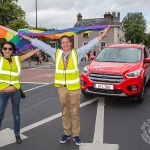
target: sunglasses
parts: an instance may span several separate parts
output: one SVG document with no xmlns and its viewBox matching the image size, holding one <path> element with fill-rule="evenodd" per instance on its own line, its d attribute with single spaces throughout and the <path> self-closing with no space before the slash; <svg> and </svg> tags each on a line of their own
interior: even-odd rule
<svg viewBox="0 0 150 150">
<path fill-rule="evenodd" d="M 3 50 L 7 50 L 12 51 L 14 49 L 12 48 L 3 47 Z"/>
</svg>

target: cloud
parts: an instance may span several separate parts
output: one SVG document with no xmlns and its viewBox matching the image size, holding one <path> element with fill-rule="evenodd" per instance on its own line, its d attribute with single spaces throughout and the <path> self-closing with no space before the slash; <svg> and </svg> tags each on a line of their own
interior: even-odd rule
<svg viewBox="0 0 150 150">
<path fill-rule="evenodd" d="M 112 13 L 113 11 L 120 12 L 121 21 L 126 16 L 128 12 L 133 12 L 131 13 L 138 12 L 142 12 L 143 15 L 147 22 L 147 32 L 150 32 L 150 14 L 149 10 L 150 2 L 149 0 L 142 0 L 144 1 L 138 0 L 129 0 L 131 1 L 125 0 L 115 0 L 117 1 L 111 0 L 100 1 L 96 0 L 78 0 L 74 1 L 68 0 L 45 0 L 43 1 L 37 0 L 37 21 L 38 27 L 53 28 L 62 29 L 70 27 L 73 27 L 77 21 L 77 14 L 80 13 L 82 14 L 82 18 L 84 19 L 95 18 L 103 18 L 104 13 L 106 12 L 110 12 Z M 30 26 L 36 26 L 36 3 L 35 5 L 36 0 L 19 0 L 18 5 L 22 7 L 26 14 L 26 19 L 27 21 Z"/>
</svg>

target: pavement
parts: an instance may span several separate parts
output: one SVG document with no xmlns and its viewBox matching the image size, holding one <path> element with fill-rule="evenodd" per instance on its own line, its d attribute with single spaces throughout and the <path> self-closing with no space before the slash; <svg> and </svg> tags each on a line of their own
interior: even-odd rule
<svg viewBox="0 0 150 150">
<path fill-rule="evenodd" d="M 37 61 L 29 60 L 29 59 L 24 61 L 20 64 L 22 64 L 22 69 L 35 68 L 40 66 L 51 65 L 49 64 L 54 64 L 54 62 L 52 58 L 51 57 L 47 58 L 50 60 L 47 62 L 42 61 L 42 64 L 36 65 L 37 63 Z"/>
</svg>

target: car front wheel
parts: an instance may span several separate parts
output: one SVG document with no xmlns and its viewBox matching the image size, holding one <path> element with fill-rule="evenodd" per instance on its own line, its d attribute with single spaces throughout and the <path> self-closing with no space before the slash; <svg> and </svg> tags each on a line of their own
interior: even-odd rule
<svg viewBox="0 0 150 150">
<path fill-rule="evenodd" d="M 141 103 L 145 100 L 144 99 L 145 87 L 143 83 L 143 85 L 141 91 L 139 95 L 137 95 L 137 100 L 140 104 Z"/>
</svg>

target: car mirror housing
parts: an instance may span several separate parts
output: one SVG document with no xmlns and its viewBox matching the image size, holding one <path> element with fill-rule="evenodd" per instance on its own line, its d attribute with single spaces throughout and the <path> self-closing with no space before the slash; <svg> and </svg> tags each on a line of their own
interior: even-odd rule
<svg viewBox="0 0 150 150">
<path fill-rule="evenodd" d="M 144 62 L 146 63 L 150 63 L 150 58 L 146 58 Z"/>
<path fill-rule="evenodd" d="M 94 60 L 95 58 L 95 56 L 90 56 L 90 60 Z"/>
</svg>

